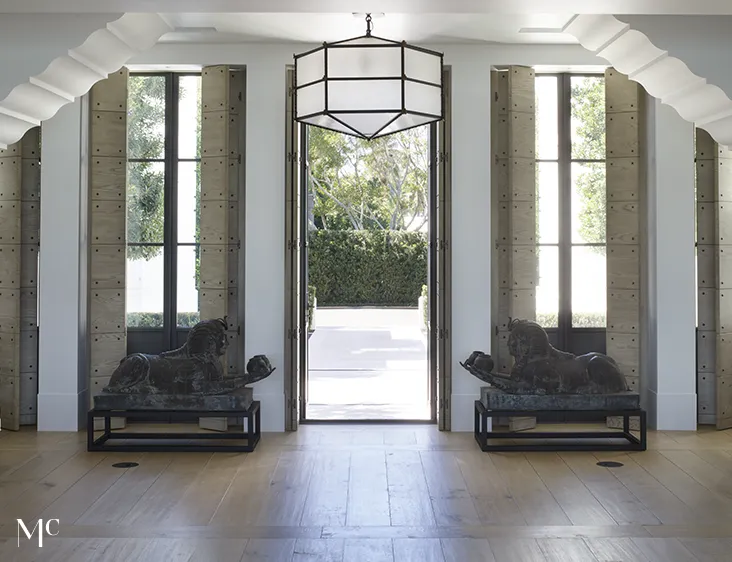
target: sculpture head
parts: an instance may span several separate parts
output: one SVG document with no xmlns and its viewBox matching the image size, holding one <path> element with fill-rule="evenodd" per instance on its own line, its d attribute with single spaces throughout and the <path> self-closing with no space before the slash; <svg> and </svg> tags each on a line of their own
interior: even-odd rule
<svg viewBox="0 0 732 562">
<path fill-rule="evenodd" d="M 255 375 L 262 375 L 269 374 L 273 370 L 269 360 L 265 355 L 254 355 L 247 363 L 246 370 L 248 374 Z"/>
<path fill-rule="evenodd" d="M 551 346 L 546 332 L 538 323 L 526 320 L 512 319 L 508 326 L 510 331 L 508 341 L 508 345 L 509 353 L 516 359 L 523 357 L 545 357 L 550 356 Z"/>
<path fill-rule="evenodd" d="M 222 356 L 225 352 L 228 345 L 226 334 L 227 323 L 226 318 L 202 321 L 196 324 L 189 333 L 187 341 L 188 354 L 192 356 L 207 354 L 216 357 Z"/>
</svg>

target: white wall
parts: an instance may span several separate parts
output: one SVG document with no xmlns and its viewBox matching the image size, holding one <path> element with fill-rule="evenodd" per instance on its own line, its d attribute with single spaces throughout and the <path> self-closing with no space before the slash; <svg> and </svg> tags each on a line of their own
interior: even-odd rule
<svg viewBox="0 0 732 562">
<path fill-rule="evenodd" d="M 481 383 L 457 364 L 476 349 L 490 350 L 491 333 L 490 128 L 490 70 L 493 65 L 523 64 L 530 65 L 596 65 L 604 63 L 579 46 L 475 46 L 431 45 L 445 54 L 444 63 L 452 67 L 453 217 L 453 294 L 452 343 L 453 366 L 452 427 L 454 431 L 472 431 L 472 409 Z M 247 66 L 247 96 L 246 217 L 246 297 L 245 350 L 247 357 L 257 353 L 266 353 L 277 367 L 284 363 L 284 150 L 285 66 L 292 63 L 293 53 L 306 50 L 310 46 L 248 44 L 226 45 L 179 45 L 161 44 L 129 62 L 130 66 L 143 65 L 185 65 L 238 64 Z M 279 431 L 284 429 L 283 375 L 281 367 L 271 377 L 255 385 L 255 396 L 262 402 L 263 430 Z"/>
<path fill-rule="evenodd" d="M 661 430 L 695 430 L 697 421 L 696 371 L 696 304 L 697 294 L 695 270 L 694 173 L 693 125 L 685 121 L 670 107 L 648 97 L 648 151 L 647 155 L 648 189 L 645 224 L 647 228 L 647 303 L 643 325 L 645 358 L 642 389 L 651 427 Z"/>
<path fill-rule="evenodd" d="M 39 308 L 39 364 L 38 431 L 76 431 L 83 426 L 83 413 L 87 404 L 86 392 L 87 388 L 86 331 L 86 276 L 80 274 L 82 270 L 86 271 L 86 255 L 87 251 L 86 228 L 81 226 L 86 220 L 86 153 L 82 148 L 88 139 L 84 131 L 86 122 L 82 99 L 61 108 L 59 112 L 42 126 L 42 161 L 41 172 L 42 192 L 38 288 Z"/>
</svg>

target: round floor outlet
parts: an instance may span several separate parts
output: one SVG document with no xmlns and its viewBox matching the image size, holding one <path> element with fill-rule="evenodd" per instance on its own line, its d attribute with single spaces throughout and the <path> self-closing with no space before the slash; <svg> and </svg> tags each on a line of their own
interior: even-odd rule
<svg viewBox="0 0 732 562">
<path fill-rule="evenodd" d="M 595 463 L 599 466 L 609 468 L 615 468 L 624 466 L 624 464 L 620 462 L 614 461 L 602 461 Z"/>
<path fill-rule="evenodd" d="M 119 462 L 121 463 L 116 463 L 112 465 L 113 467 L 118 468 L 131 468 L 139 466 L 138 463 L 134 462 Z"/>
</svg>

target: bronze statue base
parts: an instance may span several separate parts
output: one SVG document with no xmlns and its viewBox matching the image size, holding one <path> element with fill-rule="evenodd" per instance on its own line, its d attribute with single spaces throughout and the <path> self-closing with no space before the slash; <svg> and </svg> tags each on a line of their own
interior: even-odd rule
<svg viewBox="0 0 732 562">
<path fill-rule="evenodd" d="M 236 394 L 214 395 L 154 394 L 141 394 L 103 393 L 94 397 L 94 408 L 100 410 L 147 410 L 198 411 L 219 411 L 248 410 L 253 401 L 253 389 L 246 387 L 236 391 Z"/>
<path fill-rule="evenodd" d="M 538 411 L 569 411 L 636 410 L 640 408 L 640 397 L 638 393 L 632 392 L 623 392 L 608 394 L 513 394 L 507 393 L 493 387 L 481 387 L 481 401 L 487 410 Z"/>
</svg>

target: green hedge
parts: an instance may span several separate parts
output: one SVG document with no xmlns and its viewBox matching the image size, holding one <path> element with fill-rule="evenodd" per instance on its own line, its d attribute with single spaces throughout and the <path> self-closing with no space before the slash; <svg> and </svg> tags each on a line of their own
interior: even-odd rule
<svg viewBox="0 0 732 562">
<path fill-rule="evenodd" d="M 606 320 L 606 315 L 599 313 L 573 313 L 572 327 L 577 328 L 605 328 Z M 556 313 L 537 313 L 536 321 L 541 326 L 545 328 L 556 328 L 558 325 L 558 317 Z"/>
<path fill-rule="evenodd" d="M 127 328 L 163 328 L 163 313 L 141 312 L 129 312 L 126 314 Z M 191 327 L 200 321 L 200 316 L 199 312 L 180 312 L 178 315 L 178 327 Z"/>
<path fill-rule="evenodd" d="M 317 288 L 318 306 L 392 306 L 415 307 L 428 274 L 428 243 L 426 234 L 417 232 L 389 231 L 342 231 L 316 230 L 310 232 L 308 252 L 309 283 Z"/>
</svg>

